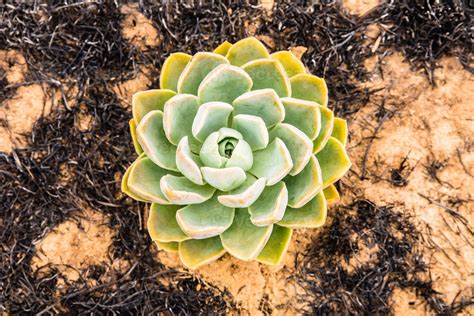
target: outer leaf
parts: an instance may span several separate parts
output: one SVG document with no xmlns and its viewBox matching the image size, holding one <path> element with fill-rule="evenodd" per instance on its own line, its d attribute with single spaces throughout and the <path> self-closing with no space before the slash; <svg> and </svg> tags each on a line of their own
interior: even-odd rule
<svg viewBox="0 0 474 316">
<path fill-rule="evenodd" d="M 288 51 L 280 51 L 274 53 L 270 55 L 270 58 L 278 60 L 281 63 L 285 70 L 289 78 L 290 78 L 298 74 L 304 74 L 306 71 L 305 67 L 301 60 L 296 57 L 292 52 Z"/>
<path fill-rule="evenodd" d="M 321 128 L 319 134 L 315 140 L 314 138 L 313 145 L 313 153 L 316 153 L 323 149 L 329 139 L 333 130 L 334 122 L 334 113 L 326 107 L 320 106 L 321 116 Z"/>
<path fill-rule="evenodd" d="M 179 243 L 177 242 L 166 242 L 154 241 L 159 250 L 164 250 L 170 252 L 178 252 L 179 247 Z"/>
<path fill-rule="evenodd" d="M 285 117 L 284 122 L 292 125 L 296 127 L 303 132 L 313 141 L 318 135 L 320 131 L 321 127 L 321 117 L 320 108 L 318 104 L 313 102 L 291 98 L 282 98 L 281 100 L 284 106 L 286 114 Z"/>
<path fill-rule="evenodd" d="M 311 155 L 311 159 L 304 169 L 299 174 L 294 177 L 290 176 L 284 179 L 285 182 L 288 189 L 288 196 L 289 194 L 288 204 L 290 207 L 299 208 L 301 207 L 311 200 L 318 192 L 322 191 L 323 187 L 322 173 L 320 165 L 315 157 Z"/>
<path fill-rule="evenodd" d="M 139 155 L 143 153 L 143 150 L 138 142 L 136 134 L 136 124 L 133 118 L 129 121 L 129 123 L 130 131 L 132 139 L 132 140 L 136 153 Z"/>
<path fill-rule="evenodd" d="M 340 141 L 343 144 L 344 148 L 347 144 L 348 132 L 347 121 L 343 119 L 336 117 L 334 119 L 334 124 L 331 136 L 335 138 Z"/>
<path fill-rule="evenodd" d="M 150 208 L 150 212 L 149 217 L 147 222 L 147 226 L 151 239 L 155 241 L 168 242 L 179 242 L 190 238 L 182 231 L 177 222 L 176 218 L 176 214 L 179 207 L 175 205 L 166 205 L 152 204 Z"/>
<path fill-rule="evenodd" d="M 192 125 L 192 133 L 194 137 L 202 142 L 213 132 L 218 130 L 222 127 L 226 127 L 229 120 L 229 116 L 233 109 L 231 105 L 223 102 L 208 102 L 200 106 L 197 113 Z"/>
<path fill-rule="evenodd" d="M 292 229 L 287 228 L 275 225 L 272 232 L 271 236 L 266 245 L 261 252 L 257 257 L 256 260 L 263 263 L 271 265 L 279 265 L 281 262 L 287 250 L 291 240 L 292 233 Z"/>
<path fill-rule="evenodd" d="M 263 58 L 269 58 L 269 53 L 265 47 L 260 41 L 253 37 L 250 37 L 239 41 L 230 47 L 228 51 L 226 56 L 232 65 L 241 66 L 250 61 Z"/>
<path fill-rule="evenodd" d="M 272 231 L 273 225 L 262 227 L 258 227 L 252 224 L 250 217 L 246 209 L 236 209 L 234 220 L 230 228 L 225 231 L 220 237 L 224 248 L 232 255 L 242 260 L 252 260 L 256 258 L 267 243 Z"/>
<path fill-rule="evenodd" d="M 349 158 L 345 150 L 343 145 L 336 139 L 331 136 L 326 145 L 316 156 L 320 164 L 322 173 L 323 184 L 324 188 L 335 182 L 341 178 L 351 167 L 351 163 Z"/>
<path fill-rule="evenodd" d="M 290 79 L 292 91 L 292 97 L 294 98 L 317 102 L 319 105 L 327 106 L 328 100 L 328 92 L 325 80 L 316 76 L 307 74 L 300 74 L 295 76 Z"/>
<path fill-rule="evenodd" d="M 291 156 L 293 163 L 293 167 L 289 174 L 292 175 L 296 175 L 301 172 L 308 162 L 312 155 L 313 145 L 312 141 L 308 137 L 308 136 L 294 126 L 284 123 L 280 123 L 273 128 L 270 133 L 270 140 L 274 141 L 273 140 L 278 137 L 280 139 L 284 142 Z"/>
<path fill-rule="evenodd" d="M 128 186 L 128 181 L 131 170 L 136 163 L 141 159 L 143 159 L 147 155 L 143 154 L 135 160 L 135 161 L 125 172 L 122 178 L 121 187 L 121 191 L 123 192 L 132 198 L 139 201 L 144 202 L 152 202 L 150 201 L 142 198 L 135 194 L 131 192 Z"/>
<path fill-rule="evenodd" d="M 288 198 L 288 192 L 284 182 L 279 182 L 272 186 L 267 186 L 256 202 L 251 205 L 248 209 L 251 216 L 252 223 L 257 226 L 265 226 L 270 225 L 279 221 L 283 218 L 284 213 L 287 206 Z"/>
<path fill-rule="evenodd" d="M 228 103 L 232 103 L 233 100 L 242 94 L 249 91 L 252 86 L 252 80 L 248 74 L 239 67 L 223 64 L 222 64 L 211 71 L 204 79 L 199 86 L 198 93 L 199 102 L 202 103 L 214 101 L 219 101 Z"/>
<path fill-rule="evenodd" d="M 192 239 L 184 241 L 179 244 L 179 254 L 181 260 L 185 266 L 191 269 L 196 269 L 204 265 L 216 260 L 222 256 L 226 252 L 222 246 L 220 239 L 218 236 L 200 240 Z"/>
<path fill-rule="evenodd" d="M 163 194 L 171 203 L 179 205 L 195 204 L 199 204 L 204 202 L 208 200 L 214 195 L 215 189 L 208 185 L 197 185 L 184 177 L 179 177 L 171 175 L 167 175 L 162 177 L 160 181 L 160 187 Z"/>
<path fill-rule="evenodd" d="M 142 118 L 148 113 L 155 110 L 160 110 L 161 112 L 164 108 L 164 104 L 172 97 L 177 94 L 174 91 L 165 89 L 153 89 L 135 93 L 132 98 L 132 111 L 134 120 L 137 125 L 141 122 Z"/>
<path fill-rule="evenodd" d="M 265 123 L 262 118 L 256 116 L 244 114 L 240 114 L 233 117 L 233 124 L 234 128 L 240 132 L 243 136 L 250 146 L 252 150 L 257 150 L 265 148 L 269 142 L 269 135 Z"/>
<path fill-rule="evenodd" d="M 163 194 L 160 187 L 160 179 L 170 172 L 161 168 L 152 162 L 150 158 L 143 158 L 138 160 L 131 166 L 129 176 L 128 174 L 127 188 L 135 195 L 146 201 L 162 204 L 170 204 L 170 203 Z"/>
<path fill-rule="evenodd" d="M 177 86 L 179 78 L 181 74 L 190 60 L 191 60 L 192 56 L 184 53 L 179 52 L 177 53 L 172 53 L 165 61 L 162 68 L 160 76 L 160 87 L 163 89 L 169 89 L 177 92 Z"/>
<path fill-rule="evenodd" d="M 176 215 L 177 222 L 186 235 L 196 239 L 202 239 L 217 236 L 229 228 L 233 221 L 235 208 L 227 207 L 218 202 L 216 197 L 215 197 L 201 204 L 189 205 L 179 210 Z"/>
<path fill-rule="evenodd" d="M 196 143 L 193 138 L 191 129 L 194 117 L 196 116 L 199 106 L 196 96 L 185 94 L 180 94 L 173 97 L 167 101 L 164 107 L 163 120 L 163 127 L 166 136 L 170 143 L 177 145 L 184 136 L 189 136 L 192 143 Z"/>
<path fill-rule="evenodd" d="M 231 167 L 222 169 L 206 167 L 202 167 L 201 171 L 205 180 L 212 186 L 217 189 L 224 192 L 232 190 L 240 186 L 244 182 L 246 178 L 246 174 L 241 168 L 237 167 Z"/>
<path fill-rule="evenodd" d="M 262 90 L 252 91 L 242 95 L 233 101 L 234 111 L 234 115 L 243 114 L 247 114 L 259 117 L 263 119 L 267 127 L 270 127 L 278 123 L 282 122 L 285 116 L 285 110 L 278 96 L 274 90 L 270 89 L 264 89 Z"/>
<path fill-rule="evenodd" d="M 213 53 L 218 54 L 224 56 L 226 56 L 227 53 L 230 48 L 231 46 L 232 48 L 232 44 L 227 41 L 225 41 L 217 47 L 213 52 Z"/>
<path fill-rule="evenodd" d="M 165 134 L 163 127 L 163 113 L 158 110 L 148 113 L 141 121 L 137 128 L 137 139 L 146 154 L 154 163 L 163 168 L 170 170 L 177 171 L 177 168 L 175 159 L 176 155 L 176 147 L 169 142 Z"/>
<path fill-rule="evenodd" d="M 229 62 L 226 58 L 220 55 L 212 53 L 204 52 L 199 52 L 193 56 L 190 62 L 186 66 L 179 78 L 177 86 L 179 94 L 190 94 L 197 95 L 198 90 L 199 86 L 203 80 L 213 69 L 222 64 L 228 64 Z"/>
<path fill-rule="evenodd" d="M 293 168 L 293 164 L 290 153 L 282 140 L 276 137 L 275 140 L 267 146 L 267 148 L 254 152 L 254 163 L 249 172 L 259 178 L 263 177 L 267 179 L 267 185 L 273 185 L 285 177 Z"/>
<path fill-rule="evenodd" d="M 260 59 L 258 60 L 251 61 L 242 66 L 242 67 L 250 76 L 253 82 L 252 90 L 256 90 L 268 88 L 275 90 L 279 97 L 287 97 L 291 96 L 291 84 L 282 65 L 277 60 L 271 59 Z"/>
<path fill-rule="evenodd" d="M 277 225 L 295 229 L 300 228 L 317 228 L 323 226 L 326 220 L 327 214 L 327 205 L 326 201 L 322 192 L 321 192 L 304 206 L 300 208 L 287 208 L 287 209 L 283 218 Z"/>
<path fill-rule="evenodd" d="M 204 181 L 200 169 L 202 164 L 198 156 L 191 152 L 188 140 L 188 136 L 184 136 L 181 140 L 177 148 L 176 155 L 176 162 L 178 170 L 189 180 L 194 183 L 199 185 L 203 185 Z"/>
<path fill-rule="evenodd" d="M 226 195 L 222 195 L 218 197 L 218 201 L 222 204 L 228 207 L 243 208 L 248 207 L 254 203 L 258 199 L 265 188 L 266 179 L 264 178 L 257 179 L 251 175 L 247 175 L 246 181 L 240 186 L 236 189 L 230 192 Z"/>
<path fill-rule="evenodd" d="M 335 201 L 340 197 L 335 185 L 331 184 L 323 190 L 324 195 L 327 202 L 329 203 Z"/>
</svg>

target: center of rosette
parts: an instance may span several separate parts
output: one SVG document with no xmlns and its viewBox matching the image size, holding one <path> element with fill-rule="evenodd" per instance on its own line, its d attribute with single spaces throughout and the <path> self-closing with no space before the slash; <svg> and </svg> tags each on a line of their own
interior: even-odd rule
<svg viewBox="0 0 474 316">
<path fill-rule="evenodd" d="M 219 154 L 223 157 L 228 159 L 231 158 L 234 150 L 239 141 L 238 139 L 230 137 L 224 139 L 218 143 L 218 148 Z"/>
<path fill-rule="evenodd" d="M 253 162 L 253 154 L 250 146 L 243 138 L 241 133 L 233 129 L 224 127 L 215 132 L 211 133 L 203 143 L 199 156 L 203 164 L 208 167 L 217 168 L 240 167 L 245 171 L 251 169 Z"/>
</svg>

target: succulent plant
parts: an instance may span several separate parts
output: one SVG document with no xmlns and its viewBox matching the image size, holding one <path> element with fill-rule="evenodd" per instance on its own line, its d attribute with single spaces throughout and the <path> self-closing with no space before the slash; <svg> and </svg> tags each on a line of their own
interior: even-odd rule
<svg viewBox="0 0 474 316">
<path fill-rule="evenodd" d="M 301 61 L 287 50 L 270 54 L 261 42 L 251 36 L 232 45 L 226 41 L 212 52 L 200 52 L 192 56 L 182 53 L 171 54 L 164 63 L 160 77 L 160 89 L 138 92 L 132 97 L 133 117 L 130 122 L 131 135 L 138 157 L 127 170 L 122 181 L 122 191 L 136 200 L 151 203 L 148 221 L 149 234 L 161 250 L 178 251 L 183 264 L 190 268 L 196 268 L 217 259 L 227 252 L 242 260 L 256 260 L 268 264 L 279 264 L 290 242 L 293 228 L 315 228 L 324 225 L 327 213 L 327 201 L 339 197 L 333 184 L 347 172 L 351 164 L 346 152 L 347 126 L 345 121 L 336 117 L 327 106 L 328 96 L 325 80 L 308 73 Z"/>
</svg>

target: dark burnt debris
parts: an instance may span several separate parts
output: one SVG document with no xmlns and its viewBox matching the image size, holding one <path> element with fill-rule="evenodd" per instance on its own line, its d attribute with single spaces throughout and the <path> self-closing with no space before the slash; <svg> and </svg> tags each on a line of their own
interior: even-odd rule
<svg viewBox="0 0 474 316">
<path fill-rule="evenodd" d="M 152 49 L 141 51 L 124 40 L 120 31 L 124 16 L 116 2 L 84 4 L 64 2 L 53 4 L 0 4 L 0 50 L 16 49 L 25 57 L 29 68 L 25 84 L 40 82 L 47 84 L 51 93 L 60 92 L 62 97 L 54 100 L 57 110 L 50 116 L 38 120 L 28 138 L 31 146 L 8 154 L 0 153 L 0 311 L 10 314 L 93 313 L 97 314 L 114 313 L 150 314 L 160 312 L 183 314 L 223 313 L 238 309 L 231 295 L 187 273 L 171 270 L 151 257 L 152 243 L 143 227 L 144 205 L 131 201 L 119 193 L 119 178 L 134 156 L 127 124 L 132 114 L 120 105 L 110 86 L 136 76 L 140 65 L 152 66 L 152 88 L 157 86 L 159 71 L 165 58 L 175 50 L 191 53 L 212 49 L 225 40 L 235 41 L 248 35 L 268 35 L 274 42 L 273 50 L 305 45 L 308 49 L 303 59 L 313 73 L 327 77 L 334 111 L 348 119 L 368 102 L 372 92 L 359 87 L 356 82 L 367 77 L 362 61 L 373 53 L 364 33 L 368 25 L 377 24 L 381 29 L 380 52 L 385 55 L 389 49 L 401 50 L 414 66 L 424 68 L 431 80 L 438 59 L 447 55 L 457 55 L 465 67 L 469 68 L 468 21 L 455 1 L 388 1 L 368 16 L 357 18 L 343 13 L 335 1 L 323 1 L 315 5 L 278 3 L 269 17 L 256 5 L 217 0 L 207 4 L 159 4 L 149 1 L 140 1 L 139 10 L 149 18 L 162 36 L 160 44 Z M 297 276 L 307 290 L 313 313 L 363 313 L 388 311 L 387 299 L 393 286 L 415 288 L 437 313 L 453 313 L 462 309 L 464 303 L 455 302 L 451 304 L 441 301 L 429 282 L 416 279 L 416 272 L 429 269 L 414 250 L 418 234 L 406 218 L 388 208 L 380 208 L 362 199 L 353 204 L 354 214 L 337 209 L 333 222 L 301 259 Z M 115 271 L 114 278 L 103 280 L 105 267 L 91 266 L 77 282 L 67 282 L 67 291 L 57 296 L 56 285 L 62 274 L 53 268 L 45 274 L 33 273 L 30 260 L 35 253 L 35 243 L 61 222 L 78 217 L 84 206 L 100 211 L 110 217 L 110 226 L 117 232 L 109 253 L 112 260 L 127 260 L 132 268 L 126 271 Z M 349 234 L 369 229 L 374 243 L 387 252 L 379 252 L 374 266 L 363 266 L 349 274 L 334 259 L 337 255 L 348 259 L 355 251 L 349 241 Z M 80 107 L 70 107 L 67 100 L 73 100 L 94 117 L 90 131 L 81 132 L 73 125 Z M 0 72 L 0 102 L 10 98 L 16 86 L 9 86 L 3 68 Z M 60 177 L 63 164 L 69 167 L 73 181 L 65 182 Z M 402 239 L 396 238 L 388 226 L 405 233 Z M 72 85 L 78 86 L 74 95 L 67 94 Z M 255 31 L 248 29 L 248 22 L 255 25 Z M 87 279 L 96 280 L 94 287 Z M 164 275 L 170 282 L 160 281 Z"/>
<path fill-rule="evenodd" d="M 314 241 L 308 252 L 297 258 L 297 272 L 296 279 L 309 294 L 302 299 L 307 307 L 306 313 L 322 315 L 335 314 L 374 315 L 385 315 L 390 313 L 389 299 L 395 288 L 412 290 L 427 303 L 427 312 L 443 315 L 455 315 L 474 302 L 464 301 L 445 302 L 441 299 L 442 294 L 435 291 L 429 273 L 429 267 L 417 248 L 420 241 L 419 233 L 408 215 L 400 213 L 390 206 L 380 207 L 362 198 L 357 200 L 350 206 L 337 208 L 332 215 L 333 220 Z M 373 259 L 367 264 L 350 269 L 348 263 L 351 258 L 355 258 L 362 248 L 373 249 Z"/>
</svg>

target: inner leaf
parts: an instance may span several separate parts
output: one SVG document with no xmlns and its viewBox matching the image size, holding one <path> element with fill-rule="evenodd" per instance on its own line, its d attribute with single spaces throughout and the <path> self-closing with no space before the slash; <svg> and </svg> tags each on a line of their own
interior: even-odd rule
<svg viewBox="0 0 474 316">
<path fill-rule="evenodd" d="M 222 157 L 229 158 L 231 158 L 233 151 L 239 140 L 235 138 L 229 137 L 227 137 L 218 143 L 218 147 L 219 153 Z"/>
</svg>

